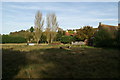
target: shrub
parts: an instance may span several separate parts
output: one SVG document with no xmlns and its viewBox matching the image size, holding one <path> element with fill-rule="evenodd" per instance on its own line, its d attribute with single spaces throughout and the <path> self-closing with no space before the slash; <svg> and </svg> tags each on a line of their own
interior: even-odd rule
<svg viewBox="0 0 120 80">
<path fill-rule="evenodd" d="M 96 30 L 97 29 L 95 29 L 91 26 L 84 26 L 84 27 L 77 30 L 77 34 L 76 37 L 77 41 L 85 41 L 83 40 L 88 39 L 92 37 Z"/>
<path fill-rule="evenodd" d="M 0 35 L 0 43 L 2 43 L 2 35 Z"/>
<path fill-rule="evenodd" d="M 26 39 L 22 37 L 16 36 L 17 37 L 13 36 L 15 37 L 7 35 L 2 35 L 2 43 L 25 43 L 26 41 Z"/>
<path fill-rule="evenodd" d="M 42 33 L 39 43 L 47 43 L 47 41 L 46 36 Z"/>
<path fill-rule="evenodd" d="M 70 43 L 75 40 L 74 39 L 72 36 L 62 36 L 61 41 L 61 43 L 68 44 L 66 43 Z"/>
<path fill-rule="evenodd" d="M 61 41 L 61 37 L 64 35 L 57 33 L 56 37 L 56 41 Z"/>
<path fill-rule="evenodd" d="M 112 47 L 114 45 L 115 41 L 115 39 L 111 37 L 111 35 L 108 31 L 104 30 L 99 30 L 96 34 L 94 40 L 94 45 L 98 47 Z"/>
<path fill-rule="evenodd" d="M 120 49 L 120 27 L 119 25 L 118 30 L 116 34 L 116 47 L 119 47 Z"/>
</svg>

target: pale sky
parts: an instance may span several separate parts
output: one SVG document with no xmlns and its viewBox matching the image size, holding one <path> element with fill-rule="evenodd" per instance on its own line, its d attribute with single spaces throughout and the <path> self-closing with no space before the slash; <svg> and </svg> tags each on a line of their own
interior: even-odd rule
<svg viewBox="0 0 120 80">
<path fill-rule="evenodd" d="M 3 2 L 118 2 L 120 0 L 0 0 Z"/>
<path fill-rule="evenodd" d="M 78 29 L 84 26 L 90 25 L 88 26 L 98 27 L 98 23 L 101 22 L 105 24 L 112 25 L 117 25 L 118 23 L 118 2 L 3 2 L 2 5 L 2 13 L 2 34 L 8 34 L 8 33 L 16 31 L 29 29 L 32 26 L 34 26 L 35 13 L 39 10 L 41 11 L 43 15 L 43 19 L 47 19 L 46 18 L 47 13 L 53 12 L 56 14 L 59 26 L 60 27 L 64 29 L 64 30 L 69 29 Z M 46 25 L 46 21 L 44 26 L 45 27 Z"/>
</svg>

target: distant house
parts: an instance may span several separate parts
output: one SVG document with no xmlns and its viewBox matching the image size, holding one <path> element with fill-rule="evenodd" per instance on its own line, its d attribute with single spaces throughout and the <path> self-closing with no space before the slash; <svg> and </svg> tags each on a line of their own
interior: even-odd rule
<svg viewBox="0 0 120 80">
<path fill-rule="evenodd" d="M 66 36 L 75 36 L 77 32 L 76 30 L 66 30 L 65 33 Z"/>
<path fill-rule="evenodd" d="M 98 31 L 99 30 L 103 29 L 107 31 L 111 34 L 112 37 L 116 37 L 114 36 L 118 29 L 118 26 L 109 25 L 103 24 L 100 22 L 98 27 Z"/>
<path fill-rule="evenodd" d="M 99 31 L 101 29 L 105 29 L 109 31 L 116 31 L 118 28 L 118 26 L 115 26 L 103 24 L 100 22 L 98 27 Z"/>
<path fill-rule="evenodd" d="M 93 45 L 93 41 L 95 36 L 96 36 L 96 33 L 100 30 L 104 30 L 108 32 L 109 34 L 110 32 L 111 37 L 114 38 L 115 38 L 116 33 L 118 29 L 118 26 L 108 25 L 104 24 L 103 25 L 100 21 L 97 29 L 96 27 L 96 30 L 93 36 L 89 39 L 88 44 Z M 102 33 L 101 32 L 101 34 L 102 34 Z"/>
</svg>

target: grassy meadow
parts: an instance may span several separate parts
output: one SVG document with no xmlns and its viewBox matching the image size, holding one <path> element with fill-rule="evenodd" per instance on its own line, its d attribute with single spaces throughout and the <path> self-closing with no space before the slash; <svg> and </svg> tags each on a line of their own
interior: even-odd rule
<svg viewBox="0 0 120 80">
<path fill-rule="evenodd" d="M 33 46 L 21 45 L 2 45 L 2 58 L 3 64 L 2 62 L 3 69 L 2 73 L 3 75 L 3 79 L 6 78 L 12 79 L 13 78 L 118 78 L 120 75 L 118 70 L 119 70 L 119 60 L 120 50 L 110 49 L 97 48 L 85 46 L 79 47 L 81 46 L 73 46 L 69 49 L 67 48 L 61 49 L 58 47 L 62 46 L 66 46 L 64 45 L 37 45 Z"/>
</svg>

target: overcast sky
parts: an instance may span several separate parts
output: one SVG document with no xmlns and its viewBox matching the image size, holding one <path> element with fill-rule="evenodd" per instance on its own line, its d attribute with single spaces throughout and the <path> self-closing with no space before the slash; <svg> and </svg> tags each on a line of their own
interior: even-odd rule
<svg viewBox="0 0 120 80">
<path fill-rule="evenodd" d="M 118 2 L 3 2 L 2 5 L 2 9 L 3 15 L 2 13 L 3 21 L 2 34 L 8 34 L 8 33 L 16 31 L 29 29 L 32 26 L 34 26 L 35 13 L 39 10 L 41 11 L 43 15 L 43 19 L 46 19 L 47 12 L 48 13 L 54 12 L 56 14 L 59 26 L 60 27 L 64 29 L 64 30 L 69 29 L 78 29 L 84 26 L 90 25 L 88 26 L 98 27 L 98 23 L 101 22 L 105 24 L 112 25 L 117 25 L 118 23 Z M 46 21 L 44 26 L 45 27 L 46 25 Z"/>
</svg>

